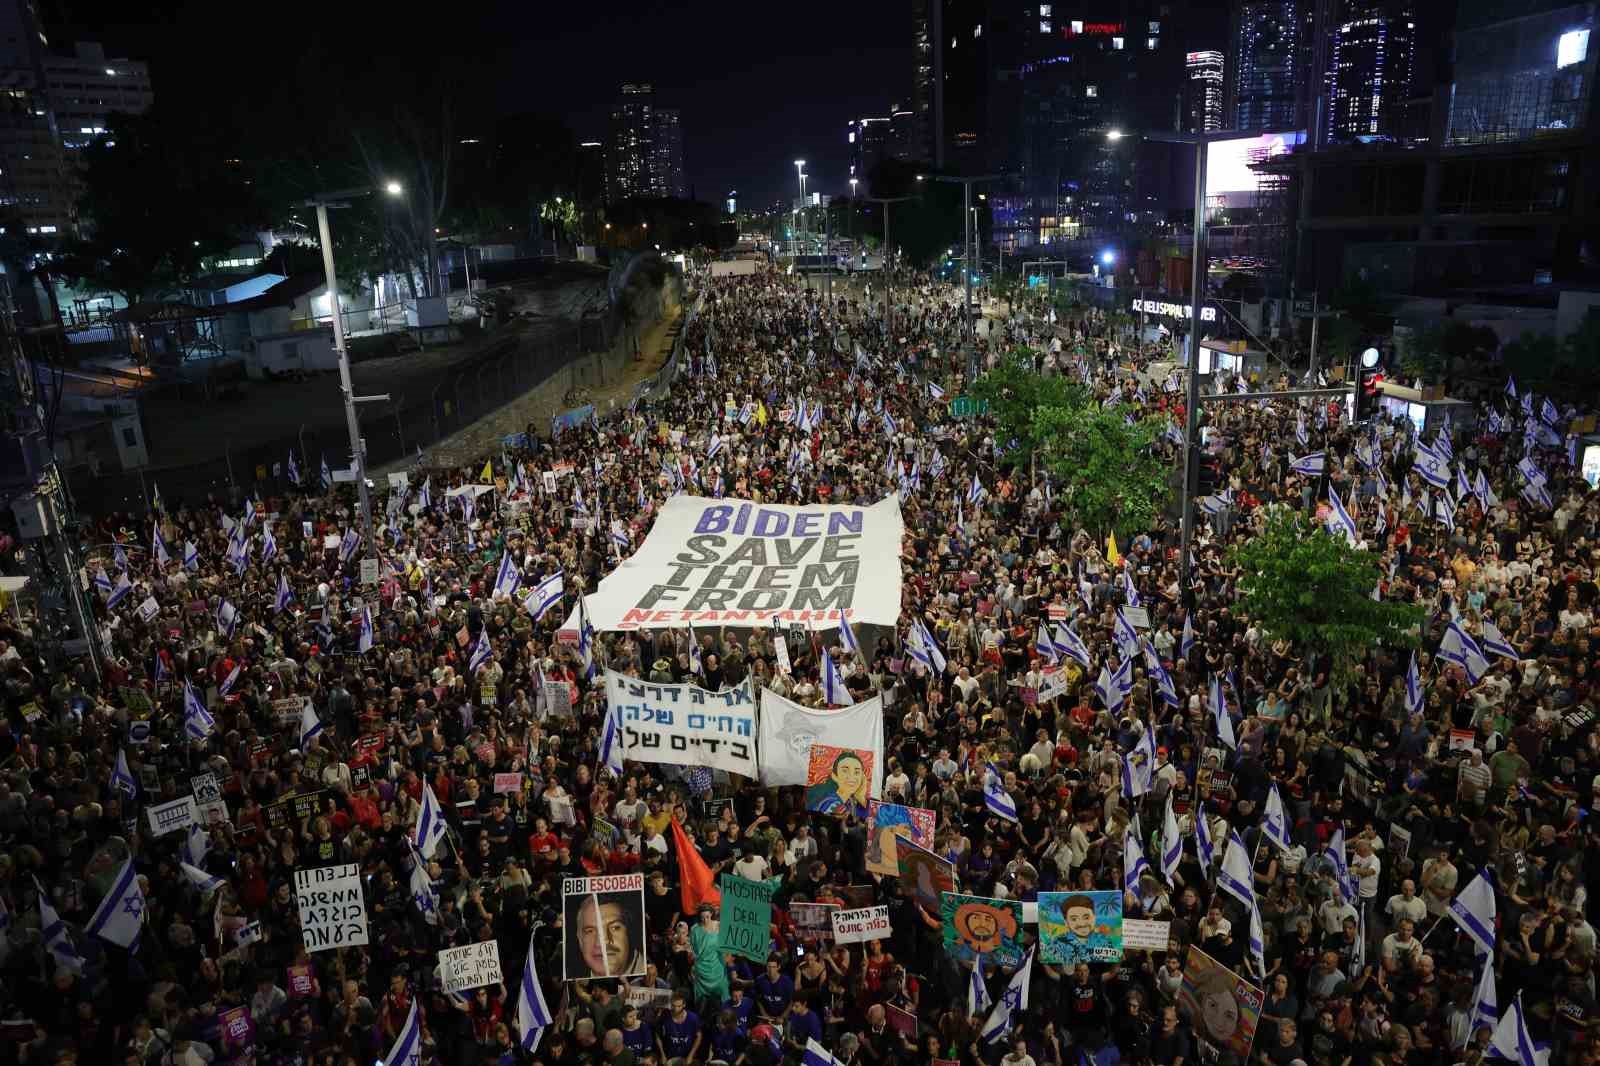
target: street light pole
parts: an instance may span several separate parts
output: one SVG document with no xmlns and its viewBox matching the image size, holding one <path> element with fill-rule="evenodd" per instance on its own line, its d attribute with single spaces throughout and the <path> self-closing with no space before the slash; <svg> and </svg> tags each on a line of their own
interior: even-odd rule
<svg viewBox="0 0 1600 1066">
<path fill-rule="evenodd" d="M 890 243 L 890 208 L 892 204 L 913 199 L 914 197 L 908 195 L 896 197 L 866 197 L 871 202 L 882 204 L 884 211 L 884 236 L 883 247 L 880 259 L 883 276 L 884 298 L 884 318 L 886 334 L 892 333 L 892 309 L 890 299 L 890 269 L 889 265 Z"/>
<path fill-rule="evenodd" d="M 977 369 L 974 330 L 971 300 L 971 269 L 972 259 L 971 250 L 973 246 L 971 188 L 973 183 L 999 179 L 1000 175 L 991 174 L 967 177 L 934 175 L 933 180 L 950 183 L 961 183 L 964 187 L 964 222 L 967 252 L 964 264 L 964 326 L 968 352 L 968 379 L 976 379 Z"/>
<path fill-rule="evenodd" d="M 320 194 L 305 203 L 315 207 L 333 327 L 334 343 L 340 377 L 340 384 L 360 507 L 365 553 L 376 551 L 370 495 L 366 475 L 366 458 L 356 408 L 356 403 L 388 401 L 388 395 L 357 397 L 354 392 L 339 298 L 328 212 L 329 205 L 372 194 L 371 186 Z M 384 189 L 390 196 L 400 196 L 404 191 L 397 182 L 389 182 Z"/>
</svg>

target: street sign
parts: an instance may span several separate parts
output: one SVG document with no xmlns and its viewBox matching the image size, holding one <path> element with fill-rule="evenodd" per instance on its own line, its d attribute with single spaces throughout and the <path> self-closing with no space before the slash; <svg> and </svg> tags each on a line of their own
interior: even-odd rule
<svg viewBox="0 0 1600 1066">
<path fill-rule="evenodd" d="M 990 406 L 988 401 L 983 401 L 973 397 L 959 396 L 949 402 L 948 409 L 951 416 L 957 418 L 971 417 L 976 415 L 988 413 Z"/>
<path fill-rule="evenodd" d="M 1293 299 L 1292 306 L 1293 313 L 1297 316 L 1306 317 L 1313 315 L 1316 309 L 1316 294 L 1306 297 L 1297 297 Z"/>
<path fill-rule="evenodd" d="M 368 556 L 363 558 L 360 562 L 360 581 L 363 586 L 376 586 L 379 582 L 379 562 L 377 558 Z"/>
</svg>

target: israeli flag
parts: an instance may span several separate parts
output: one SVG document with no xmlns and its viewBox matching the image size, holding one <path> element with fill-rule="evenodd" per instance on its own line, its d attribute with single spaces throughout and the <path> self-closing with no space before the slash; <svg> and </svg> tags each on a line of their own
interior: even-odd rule
<svg viewBox="0 0 1600 1066">
<path fill-rule="evenodd" d="M 136 799 L 138 792 L 138 783 L 131 773 L 124 751 L 119 748 L 115 764 L 110 777 L 110 786 L 115 791 L 121 791 L 130 800 Z"/>
<path fill-rule="evenodd" d="M 941 674 L 945 671 L 947 662 L 934 639 L 920 620 L 913 620 L 906 642 L 906 650 L 913 659 L 921 663 L 935 674 Z"/>
<path fill-rule="evenodd" d="M 1329 483 L 1329 499 L 1332 509 L 1327 521 L 1327 528 L 1336 533 L 1342 533 L 1352 547 L 1359 542 L 1359 534 L 1355 521 L 1348 512 L 1331 483 Z"/>
<path fill-rule="evenodd" d="M 1342 891 L 1347 902 L 1353 902 L 1358 898 L 1356 882 L 1349 869 L 1344 829 L 1342 825 L 1335 830 L 1324 851 L 1324 855 L 1332 865 L 1336 882 Z"/>
<path fill-rule="evenodd" d="M 1297 443 L 1303 448 L 1309 446 L 1310 440 L 1304 419 L 1303 412 L 1297 410 L 1296 415 L 1296 427 L 1295 434 Z"/>
<path fill-rule="evenodd" d="M 164 567 L 171 561 L 167 546 L 161 532 L 159 522 L 153 523 L 152 552 L 156 560 L 158 567 Z"/>
<path fill-rule="evenodd" d="M 239 612 L 228 600 L 222 599 L 219 603 L 216 619 L 218 631 L 226 638 L 231 639 L 237 626 Z"/>
<path fill-rule="evenodd" d="M 1406 689 L 1406 704 L 1408 713 L 1415 713 L 1420 710 L 1423 704 L 1423 694 L 1416 652 L 1414 650 L 1409 662 L 1405 683 Z"/>
<path fill-rule="evenodd" d="M 1480 954 L 1493 952 L 1495 945 L 1496 900 L 1494 890 L 1485 873 L 1481 870 L 1449 905 L 1448 912 L 1453 921 L 1476 943 Z"/>
<path fill-rule="evenodd" d="M 294 597 L 286 573 L 281 572 L 274 599 L 274 613 L 280 613 L 286 609 Z"/>
<path fill-rule="evenodd" d="M 487 636 L 487 628 L 481 629 L 469 658 L 468 669 L 468 676 L 473 675 L 492 658 L 492 649 Z"/>
<path fill-rule="evenodd" d="M 1124 870 L 1123 881 L 1124 891 L 1137 892 L 1140 876 L 1149 871 L 1149 866 L 1133 830 L 1130 825 L 1124 832 Z"/>
<path fill-rule="evenodd" d="M 199 569 L 199 560 L 198 549 L 192 541 L 185 540 L 182 560 L 184 569 L 192 571 Z"/>
<path fill-rule="evenodd" d="M 509 598 L 515 593 L 521 582 L 521 576 L 514 559 L 512 551 L 508 548 L 503 551 L 492 594 L 496 598 Z"/>
<path fill-rule="evenodd" d="M 193 823 L 189 827 L 180 846 L 180 856 L 183 861 L 197 867 L 202 867 L 212 848 L 211 840 L 208 832 L 197 823 Z"/>
<path fill-rule="evenodd" d="M 440 841 L 444 839 L 447 833 L 447 827 L 442 809 L 429 784 L 424 781 L 424 789 L 413 836 L 415 849 L 425 858 L 431 859 Z"/>
<path fill-rule="evenodd" d="M 975 471 L 966 496 L 967 505 L 978 505 L 988 493 L 979 479 L 979 475 Z"/>
<path fill-rule="evenodd" d="M 192 740 L 204 740 L 215 730 L 214 718 L 196 693 L 189 681 L 184 679 L 184 733 Z"/>
<path fill-rule="evenodd" d="M 1180 656 L 1186 660 L 1190 658 L 1195 642 L 1195 635 L 1192 623 L 1192 613 L 1186 612 L 1179 648 Z"/>
<path fill-rule="evenodd" d="M 408 883 L 412 902 L 428 925 L 437 925 L 439 910 L 439 896 L 427 869 L 427 862 L 414 847 L 408 844 L 412 865 Z"/>
<path fill-rule="evenodd" d="M 374 645 L 375 639 L 370 606 L 364 606 L 359 622 L 358 639 L 358 652 L 365 655 Z"/>
<path fill-rule="evenodd" d="M 1161 856 L 1163 875 L 1169 884 L 1175 884 L 1175 876 L 1182 859 L 1182 838 L 1174 808 L 1172 795 L 1169 790 L 1164 815 L 1161 842 L 1162 852 Z"/>
<path fill-rule="evenodd" d="M 217 890 L 224 882 L 223 878 L 213 875 L 198 867 L 186 862 L 181 862 L 179 867 L 192 886 L 199 890 L 202 896 L 209 896 Z"/>
<path fill-rule="evenodd" d="M 990 1010 L 993 1004 L 983 976 L 983 960 L 981 955 L 974 958 L 972 968 L 969 974 L 967 1004 L 969 1016 L 974 1018 Z"/>
<path fill-rule="evenodd" d="M 1173 681 L 1148 640 L 1142 640 L 1141 643 L 1144 653 L 1148 672 L 1157 685 L 1157 693 L 1165 704 L 1172 707 L 1180 707 L 1180 701 L 1176 693 Z"/>
<path fill-rule="evenodd" d="M 1264 810 L 1262 831 L 1266 839 L 1285 852 L 1291 850 L 1290 822 L 1276 784 L 1272 784 Z"/>
<path fill-rule="evenodd" d="M 1220 679 L 1217 675 L 1213 675 L 1209 684 L 1209 694 L 1212 711 L 1219 739 L 1231 749 L 1237 749 L 1237 744 L 1231 719 L 1226 706 Z"/>
<path fill-rule="evenodd" d="M 1489 668 L 1490 663 L 1476 640 L 1462 628 L 1458 619 L 1450 623 L 1443 637 L 1439 651 L 1440 656 L 1458 664 L 1465 670 L 1471 684 L 1476 685 Z"/>
<path fill-rule="evenodd" d="M 1042 658 L 1054 664 L 1058 661 L 1055 645 L 1051 638 L 1049 631 L 1045 623 L 1041 620 L 1037 633 L 1034 651 Z"/>
<path fill-rule="evenodd" d="M 133 948 L 141 932 L 145 901 L 131 857 L 123 865 L 87 927 L 87 932 L 124 948 Z"/>
<path fill-rule="evenodd" d="M 72 942 L 70 931 L 55 909 L 49 895 L 35 877 L 35 884 L 40 915 L 40 928 L 47 954 L 55 961 L 56 969 L 82 976 L 85 966 L 85 961 Z"/>
<path fill-rule="evenodd" d="M 841 649 L 847 653 L 862 657 L 862 651 L 855 635 L 848 621 L 841 612 L 838 625 Z"/>
<path fill-rule="evenodd" d="M 1511 399 L 1516 399 L 1518 395 L 1514 381 L 1514 377 L 1508 376 L 1508 380 L 1505 388 L 1505 392 Z"/>
<path fill-rule="evenodd" d="M 1208 820 L 1202 804 L 1197 806 L 1194 817 L 1197 856 L 1204 871 L 1210 871 L 1215 860 L 1215 849 Z"/>
<path fill-rule="evenodd" d="M 599 766 L 610 770 L 617 779 L 622 778 L 624 757 L 623 753 L 624 739 L 621 705 L 612 705 L 607 708 L 599 751 Z"/>
<path fill-rule="evenodd" d="M 593 679 L 598 672 L 594 654 L 596 633 L 587 616 L 584 598 L 580 594 L 577 607 L 579 638 L 578 649 L 587 679 Z"/>
<path fill-rule="evenodd" d="M 106 603 L 107 609 L 114 608 L 127 598 L 133 590 L 133 586 L 128 574 L 125 570 L 120 572 L 117 580 Z"/>
<path fill-rule="evenodd" d="M 928 394 L 930 398 L 936 401 L 945 399 L 945 391 L 940 385 L 932 381 L 928 381 Z"/>
<path fill-rule="evenodd" d="M 278 554 L 278 546 L 269 524 L 264 526 L 261 551 L 261 563 L 265 565 L 270 563 Z"/>
<path fill-rule="evenodd" d="M 124 546 L 120 543 L 115 543 L 113 550 L 113 556 L 114 562 L 119 569 L 125 572 L 129 569 L 129 563 Z"/>
<path fill-rule="evenodd" d="M 1264 975 L 1266 971 L 1264 956 L 1264 933 L 1258 903 L 1252 899 L 1250 906 L 1248 944 L 1258 975 Z M 1364 930 L 1358 943 L 1358 949 L 1364 950 Z M 1364 911 L 1361 915 L 1364 924 Z"/>
<path fill-rule="evenodd" d="M 1217 880 L 1218 887 L 1232 895 L 1247 908 L 1253 906 L 1255 901 L 1250 855 L 1236 832 L 1230 832 Z"/>
<path fill-rule="evenodd" d="M 321 457 L 320 472 L 320 480 L 322 488 L 326 490 L 332 486 L 333 482 L 332 472 L 329 466 L 325 455 Z"/>
<path fill-rule="evenodd" d="M 564 572 L 559 570 L 535 586 L 522 601 L 523 608 L 537 621 L 542 620 L 546 613 L 561 602 L 564 594 Z"/>
<path fill-rule="evenodd" d="M 725 441 L 718 434 L 713 433 L 708 449 L 707 456 L 707 461 L 709 462 L 715 459 L 723 450 L 725 446 Z"/>
<path fill-rule="evenodd" d="M 1552 510 L 1554 505 L 1552 499 L 1544 485 L 1532 482 L 1527 482 L 1521 491 L 1521 495 L 1531 503 L 1536 505 L 1544 510 Z"/>
<path fill-rule="evenodd" d="M 347 529 L 342 538 L 340 548 L 340 555 L 342 563 L 348 563 L 360 546 L 361 536 L 353 529 Z"/>
<path fill-rule="evenodd" d="M 1002 780 L 992 765 L 986 765 L 984 773 L 983 791 L 986 808 L 994 815 L 1013 822 L 1018 821 L 1015 802 L 1005 789 Z"/>
<path fill-rule="evenodd" d="M 1471 1043 L 1479 1030 L 1486 1029 L 1493 1031 L 1498 1025 L 1499 1012 L 1492 956 L 1483 958 L 1483 972 L 1477 985 L 1474 996 L 1474 1005 L 1468 1028 L 1468 1042 Z"/>
<path fill-rule="evenodd" d="M 1023 1020 L 1023 1012 L 1027 1011 L 1035 948 L 1030 948 L 1021 968 L 1010 980 L 1005 991 L 996 1003 L 980 1031 L 980 1040 L 986 1044 L 996 1043 L 1005 1038 L 1017 1022 Z M 824 1066 L 816 1063 L 807 1062 L 802 1066 Z"/>
<path fill-rule="evenodd" d="M 898 427 L 890 412 L 885 408 L 881 414 L 881 419 L 883 427 L 887 436 L 894 439 L 898 434 Z"/>
<path fill-rule="evenodd" d="M 1548 397 L 1543 400 L 1540 412 L 1541 420 L 1551 427 L 1556 426 L 1560 420 L 1559 412 Z"/>
<path fill-rule="evenodd" d="M 526 954 L 518 996 L 517 1023 L 522 1049 L 530 1054 L 536 1053 L 544 1031 L 553 1025 L 553 1019 L 545 998 L 536 968 L 536 944 L 537 932 L 531 935 Z"/>
<path fill-rule="evenodd" d="M 325 727 L 309 700 L 302 704 L 299 731 L 299 749 L 304 752 L 313 738 L 322 733 Z"/>
<path fill-rule="evenodd" d="M 1136 629 L 1125 615 L 1123 608 L 1118 608 L 1115 615 L 1114 628 L 1114 639 L 1122 658 L 1128 659 L 1140 654 L 1140 640 Z"/>
<path fill-rule="evenodd" d="M 300 482 L 300 473 L 297 464 L 294 452 L 291 450 L 288 455 L 287 465 L 288 477 L 291 483 L 298 485 Z"/>
<path fill-rule="evenodd" d="M 823 694 L 826 706 L 849 706 L 854 702 L 845 684 L 840 671 L 834 662 L 828 650 L 824 649 L 822 654 L 821 669 Z"/>
<path fill-rule="evenodd" d="M 1123 577 L 1126 606 L 1132 608 L 1137 608 L 1141 606 L 1141 601 L 1136 589 L 1129 569 L 1124 568 Z"/>
<path fill-rule="evenodd" d="M 1087 671 L 1091 665 L 1089 652 L 1081 637 L 1063 623 L 1057 623 L 1052 640 L 1055 651 L 1076 661 Z"/>
<path fill-rule="evenodd" d="M 1520 655 L 1515 648 L 1506 641 L 1502 634 L 1491 620 L 1485 619 L 1482 624 L 1483 630 L 1482 650 L 1486 653 L 1509 659 L 1515 662 L 1520 660 Z"/>
<path fill-rule="evenodd" d="M 381 1061 L 387 1066 L 421 1066 L 423 1052 L 418 1011 L 419 1007 L 419 997 L 413 996 L 407 1017 L 387 1055 Z"/>
<path fill-rule="evenodd" d="M 242 672 L 244 662 L 241 660 L 235 664 L 219 686 L 219 695 L 226 697 L 231 692 Z"/>
<path fill-rule="evenodd" d="M 1446 459 L 1435 452 L 1424 447 L 1419 447 L 1415 467 L 1420 476 L 1430 485 L 1435 488 L 1446 488 L 1450 483 L 1450 466 Z"/>
<path fill-rule="evenodd" d="M 92 577 L 92 583 L 95 589 L 102 594 L 109 596 L 113 590 L 113 583 L 102 566 L 97 566 Z"/>
<path fill-rule="evenodd" d="M 1318 451 L 1299 457 L 1291 457 L 1290 468 L 1296 473 L 1308 476 L 1319 476 L 1324 472 L 1325 460 L 1325 453 Z"/>
<path fill-rule="evenodd" d="M 1490 1055 L 1507 1059 L 1519 1066 L 1548 1066 L 1550 1055 L 1548 1046 L 1535 1044 L 1527 1028 L 1523 1012 L 1521 996 L 1519 991 L 1510 1009 L 1502 1017 L 1492 1033 L 1489 1047 Z"/>
</svg>

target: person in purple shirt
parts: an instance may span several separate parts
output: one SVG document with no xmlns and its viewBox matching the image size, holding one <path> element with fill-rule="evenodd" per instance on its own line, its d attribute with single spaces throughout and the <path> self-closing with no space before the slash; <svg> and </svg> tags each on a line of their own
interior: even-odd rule
<svg viewBox="0 0 1600 1066">
<path fill-rule="evenodd" d="M 733 1011 L 738 1027 L 747 1033 L 754 1021 L 756 1005 L 755 1001 L 744 994 L 744 988 L 735 984 L 731 989 L 730 998 L 722 1005 L 728 1010 Z"/>
<path fill-rule="evenodd" d="M 803 993 L 794 997 L 789 1014 L 784 1023 L 784 1037 L 786 1049 L 795 1054 L 803 1056 L 808 1040 L 814 1039 L 820 1042 L 823 1035 L 823 1028 L 820 1016 L 810 1008 L 810 995 Z"/>
<path fill-rule="evenodd" d="M 710 1031 L 708 1055 L 710 1059 L 730 1063 L 737 1062 L 748 1041 L 746 1031 L 731 1008 L 725 1008 L 720 1013 L 717 1025 Z"/>
<path fill-rule="evenodd" d="M 697 1015 L 688 1010 L 685 996 L 680 992 L 675 992 L 672 997 L 670 1016 L 660 1023 L 657 1038 L 657 1047 L 663 1062 L 676 1058 L 691 1059 L 697 1056 L 702 1040 L 700 1023 Z"/>
<path fill-rule="evenodd" d="M 773 1022 L 781 1022 L 794 996 L 794 983 L 792 977 L 782 973 L 779 959 L 775 955 L 767 960 L 766 973 L 756 978 L 756 998 L 761 1019 Z"/>
<path fill-rule="evenodd" d="M 629 1006 L 624 1013 L 621 1029 L 624 1046 L 640 1060 L 654 1053 L 656 1046 L 653 1028 L 648 1022 L 642 1021 L 637 1007 Z"/>
</svg>

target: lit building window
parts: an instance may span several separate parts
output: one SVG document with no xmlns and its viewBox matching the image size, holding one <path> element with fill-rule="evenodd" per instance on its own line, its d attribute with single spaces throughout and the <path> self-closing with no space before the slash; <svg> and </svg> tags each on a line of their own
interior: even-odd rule
<svg viewBox="0 0 1600 1066">
<path fill-rule="evenodd" d="M 1081 35 L 1084 30 L 1084 23 L 1079 20 L 1073 20 L 1070 24 L 1070 31 L 1072 35 Z"/>
<path fill-rule="evenodd" d="M 1154 50 L 1157 48 L 1159 40 L 1157 37 L 1149 37 L 1147 40 L 1147 50 Z"/>
<path fill-rule="evenodd" d="M 1111 41 L 1113 50 L 1123 50 L 1125 43 L 1125 39 L 1122 37 L 1112 37 Z"/>
<path fill-rule="evenodd" d="M 1039 23 L 1039 29 L 1041 33 L 1048 34 L 1052 32 L 1052 22 L 1047 19 L 1041 19 Z"/>
<path fill-rule="evenodd" d="M 1098 94 L 1097 86 L 1093 85 L 1087 85 L 1085 89 L 1085 93 L 1088 98 L 1097 98 Z"/>
<path fill-rule="evenodd" d="M 973 35 L 975 39 L 982 37 L 983 29 L 982 24 L 977 24 L 974 28 L 974 33 Z"/>
<path fill-rule="evenodd" d="M 1040 4 L 1038 13 L 1041 18 L 1050 17 L 1053 12 L 1053 8 L 1051 4 Z"/>
</svg>

